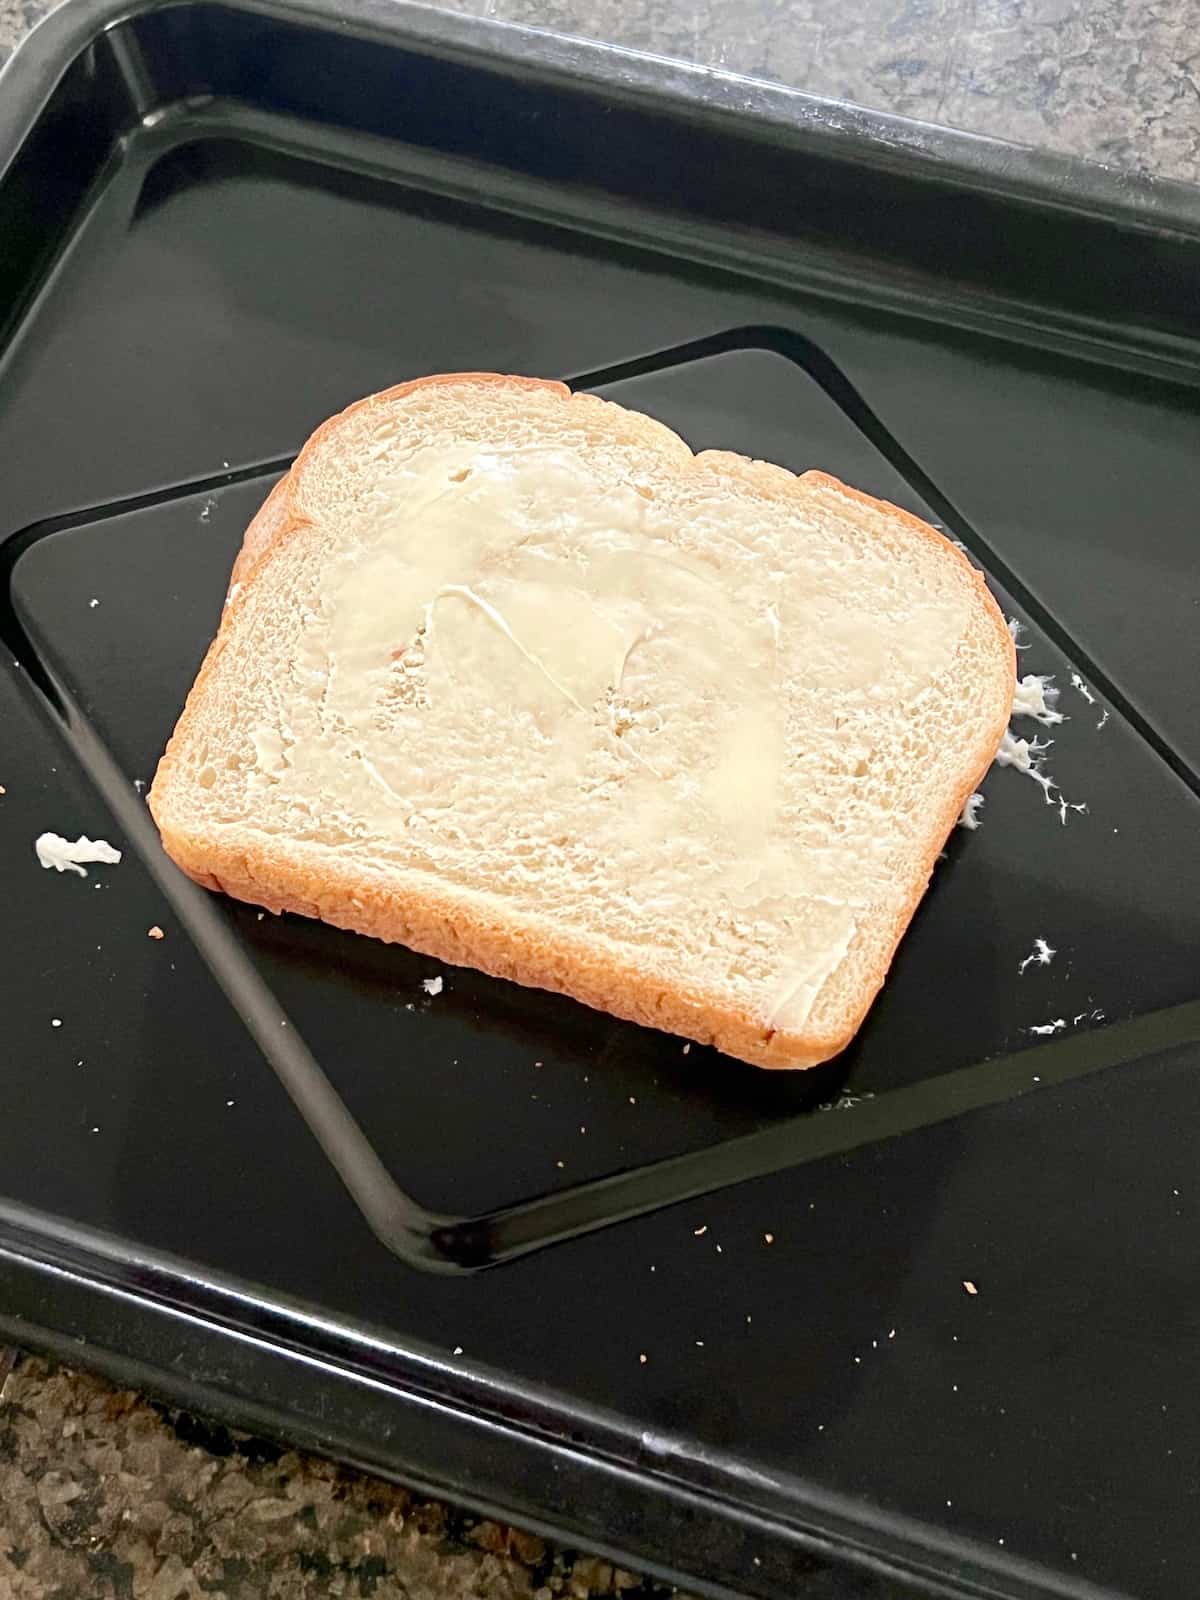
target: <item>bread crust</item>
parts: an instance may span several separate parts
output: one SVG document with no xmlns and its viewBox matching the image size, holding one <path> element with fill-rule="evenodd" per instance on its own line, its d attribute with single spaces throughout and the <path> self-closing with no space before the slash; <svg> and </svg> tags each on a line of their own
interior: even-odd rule
<svg viewBox="0 0 1200 1600">
<path fill-rule="evenodd" d="M 412 380 L 358 401 L 317 429 L 252 520 L 234 564 L 223 618 L 155 775 L 147 800 L 168 854 L 197 884 L 279 912 L 290 911 L 529 986 L 564 993 L 605 1012 L 702 1042 L 761 1068 L 805 1068 L 825 1060 L 849 1045 L 884 982 L 897 946 L 921 898 L 945 840 L 994 757 L 1010 718 L 1011 692 L 998 698 L 995 719 L 980 739 L 978 767 L 951 795 L 929 831 L 929 845 L 914 892 L 885 930 L 876 923 L 868 935 L 882 954 L 861 990 L 863 1003 L 834 1031 L 787 1032 L 766 1026 L 762 1018 L 731 1007 L 727 997 L 682 982 L 655 977 L 617 952 L 490 897 L 407 870 L 384 877 L 350 869 L 301 842 L 282 843 L 265 835 L 250 852 L 215 833 L 193 834 L 173 825 L 171 799 L 172 782 L 211 675 L 255 576 L 308 521 L 295 503 L 296 486 L 306 462 L 349 417 L 428 387 L 469 385 L 553 394 L 569 405 L 605 406 L 595 396 L 574 394 L 559 382 L 491 373 L 452 373 Z M 995 631 L 996 665 L 1015 684 L 1015 647 L 1003 617 L 982 576 L 950 541 L 916 516 L 847 486 L 825 472 L 811 471 L 799 476 L 777 466 L 720 450 L 693 454 L 685 442 L 653 420 L 625 410 L 626 425 L 657 449 L 678 444 L 681 466 L 739 480 L 767 498 L 785 498 L 801 484 L 826 490 L 862 513 L 887 515 L 964 565 Z"/>
</svg>

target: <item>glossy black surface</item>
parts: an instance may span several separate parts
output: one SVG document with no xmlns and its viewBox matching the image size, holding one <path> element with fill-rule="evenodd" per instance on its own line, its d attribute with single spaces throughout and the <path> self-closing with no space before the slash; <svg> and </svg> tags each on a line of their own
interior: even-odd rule
<svg viewBox="0 0 1200 1600">
<path fill-rule="evenodd" d="M 192 7 L 140 17 L 91 47 L 87 95 L 69 72 L 0 193 L 28 223 L 0 387 L 4 575 L 0 891 L 21 920 L 8 960 L 6 1115 L 0 1123 L 0 1325 L 50 1346 L 83 1336 L 97 1361 L 215 1408 L 722 1590 L 788 1594 L 814 1562 L 819 1593 L 1082 1594 L 1081 1582 L 1166 1597 L 1190 1582 L 1196 1291 L 1190 1124 L 1197 1108 L 1200 831 L 1195 539 L 1197 404 L 1184 227 L 1075 214 L 1061 191 L 1008 195 L 945 167 L 767 129 L 623 79 L 573 88 L 524 36 L 326 37 L 317 23 Z M 415 373 L 465 366 L 559 373 L 661 416 L 690 440 L 834 472 L 938 520 L 978 558 L 1027 630 L 1021 670 L 1056 673 L 1068 715 L 1047 762 L 1073 812 L 1012 770 L 992 772 L 982 830 L 955 835 L 867 1027 L 847 1057 L 811 1076 L 768 1076 L 544 996 L 457 971 L 430 1001 L 423 958 L 202 896 L 161 862 L 134 780 L 147 780 L 210 634 L 243 525 L 313 423 L 358 394 Z M 42 161 L 68 165 L 54 127 L 103 120 L 125 136 L 81 210 L 64 186 L 42 222 L 20 204 Z M 123 864 L 84 881 L 41 873 L 29 846 L 43 828 L 105 835 L 128 846 Z M 674 1200 L 676 1204 L 475 1275 L 422 1269 L 473 1265 Z M 994 214 L 1025 281 L 980 249 L 981 216 Z M 1147 256 L 1157 265 L 1134 317 L 1120 286 Z M 767 175 L 824 201 L 765 207 Z M 326 1155 L 337 1160 L 394 1252 L 375 1239 Z M 1017 969 L 1040 935 L 1059 950 L 1051 967 Z M 1108 268 L 1081 277 L 1071 262 L 1095 238 Z M 661 162 L 653 173 L 631 158 L 650 127 Z M 945 224 L 934 261 L 916 215 Z M 720 181 L 689 187 L 700 150 Z"/>
</svg>

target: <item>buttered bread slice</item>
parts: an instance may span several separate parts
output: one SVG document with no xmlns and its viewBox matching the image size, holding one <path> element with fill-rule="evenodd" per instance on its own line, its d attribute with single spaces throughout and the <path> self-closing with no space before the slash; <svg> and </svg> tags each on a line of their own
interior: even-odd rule
<svg viewBox="0 0 1200 1600">
<path fill-rule="evenodd" d="M 652 419 L 552 382 L 464 373 L 418 381 L 361 401 L 317 431 L 247 531 L 220 627 L 154 780 L 149 802 L 169 854 L 199 883 L 275 910 L 290 910 L 523 983 L 561 991 L 597 1008 L 696 1039 L 763 1066 L 810 1066 L 846 1046 L 877 992 L 947 834 L 1001 741 L 1014 689 L 1013 642 L 982 580 L 953 545 L 915 518 L 813 471 L 802 475 L 719 451 L 696 455 Z"/>
</svg>

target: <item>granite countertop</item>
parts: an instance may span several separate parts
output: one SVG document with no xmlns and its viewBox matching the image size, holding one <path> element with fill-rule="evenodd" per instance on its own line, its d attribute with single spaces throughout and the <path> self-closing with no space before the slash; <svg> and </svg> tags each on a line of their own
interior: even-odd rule
<svg viewBox="0 0 1200 1600">
<path fill-rule="evenodd" d="M 5 1600 L 316 1600 L 336 1596 L 397 1600 L 572 1600 L 620 1594 L 626 1600 L 664 1600 L 672 1592 L 595 1558 L 549 1549 L 540 1538 L 427 1501 L 393 1485 L 225 1428 L 115 1388 L 98 1378 L 23 1355 L 0 1385 L 0 1595 Z"/>
<path fill-rule="evenodd" d="M 739 73 L 769 78 L 824 96 L 1096 160 L 1117 167 L 1192 182 L 1200 181 L 1200 0 L 858 0 L 854 5 L 838 0 L 458 0 L 446 9 L 588 36 Z M 48 10 L 52 0 L 0 0 L 0 61 Z"/>
<path fill-rule="evenodd" d="M 605 1562 L 547 1548 L 540 1539 L 421 1500 L 402 1489 L 225 1429 L 117 1390 L 95 1377 L 0 1351 L 0 1594 L 7 1600 L 252 1600 L 349 1594 L 415 1600 L 438 1596 L 538 1597 L 622 1594 L 640 1600 L 667 1592 Z M 460 0 L 457 10 L 596 37 L 745 74 L 770 77 L 824 95 L 1175 179 L 1200 181 L 1200 0 L 819 0 Z M 0 62 L 50 7 L 44 0 L 0 0 Z"/>
</svg>

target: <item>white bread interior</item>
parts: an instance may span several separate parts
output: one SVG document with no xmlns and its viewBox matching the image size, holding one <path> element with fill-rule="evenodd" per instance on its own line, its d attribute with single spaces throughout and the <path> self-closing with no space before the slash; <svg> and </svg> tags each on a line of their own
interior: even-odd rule
<svg viewBox="0 0 1200 1600">
<path fill-rule="evenodd" d="M 460 373 L 418 381 L 366 399 L 319 428 L 248 530 L 219 630 L 160 765 L 148 800 L 170 856 L 199 883 L 273 909 L 295 911 L 523 983 L 561 991 L 597 1008 L 702 1041 L 762 1067 L 809 1067 L 850 1041 L 881 984 L 948 832 L 995 753 L 1009 718 L 1015 678 L 1012 638 L 981 577 L 954 546 L 918 519 L 812 471 L 801 475 L 725 452 L 693 452 L 662 424 L 611 403 L 536 380 Z"/>
</svg>

